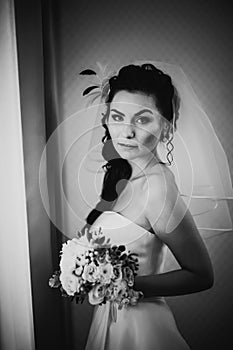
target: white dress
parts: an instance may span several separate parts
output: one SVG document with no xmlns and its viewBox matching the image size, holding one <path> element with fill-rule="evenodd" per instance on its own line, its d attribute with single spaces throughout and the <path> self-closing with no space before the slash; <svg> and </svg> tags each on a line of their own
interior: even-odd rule
<svg viewBox="0 0 233 350">
<path fill-rule="evenodd" d="M 115 323 L 111 316 L 110 302 L 100 306 L 95 306 L 91 327 L 90 328 L 85 350 L 172 350 L 186 350 L 190 349 L 178 329 L 172 313 L 163 296 L 153 298 L 145 298 L 135 306 L 131 306 L 117 311 L 117 319 Z M 114 211 L 106 211 L 98 217 L 93 226 L 101 226 L 106 237 L 111 237 L 111 244 L 124 244 L 128 250 L 138 254 L 139 266 L 138 275 L 147 275 L 161 273 L 163 269 L 166 252 L 167 247 L 153 234 L 124 216 Z"/>
</svg>

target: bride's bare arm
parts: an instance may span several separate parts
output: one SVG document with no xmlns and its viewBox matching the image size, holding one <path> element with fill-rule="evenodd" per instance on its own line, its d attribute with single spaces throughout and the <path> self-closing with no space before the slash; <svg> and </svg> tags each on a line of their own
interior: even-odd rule
<svg viewBox="0 0 233 350">
<path fill-rule="evenodd" d="M 155 275 L 141 276 L 136 276 L 134 289 L 143 291 L 145 297 L 160 296 L 170 296 L 181 295 L 201 291 L 212 287 L 214 279 L 213 267 L 206 247 L 201 237 L 190 212 L 181 197 L 175 182 L 174 177 L 171 173 L 167 172 L 162 175 L 157 174 L 150 176 L 147 183 L 148 187 L 148 197 L 145 214 L 147 218 L 160 240 L 167 245 L 175 257 L 180 266 L 180 269 L 175 270 Z"/>
</svg>

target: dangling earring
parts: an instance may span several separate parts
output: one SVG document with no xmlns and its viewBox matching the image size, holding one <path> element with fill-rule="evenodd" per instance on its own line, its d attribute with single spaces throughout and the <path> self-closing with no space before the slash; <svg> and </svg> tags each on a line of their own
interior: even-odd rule
<svg viewBox="0 0 233 350">
<path fill-rule="evenodd" d="M 102 142 L 105 144 L 108 138 L 107 135 L 104 135 L 103 139 L 102 137 Z"/>
<path fill-rule="evenodd" d="M 166 124 L 165 128 L 162 131 L 160 140 L 165 143 L 166 141 L 166 148 L 168 152 L 167 153 L 166 157 L 168 161 L 170 167 L 171 165 L 173 160 L 173 156 L 171 152 L 173 151 L 174 147 L 173 143 L 172 145 L 172 140 L 174 136 L 174 128 L 173 124 L 168 127 Z M 170 136 L 171 134 L 171 138 Z"/>
<path fill-rule="evenodd" d="M 169 138 L 167 143 L 166 146 L 166 147 L 168 151 L 167 156 L 166 156 L 169 162 L 169 166 L 170 166 L 173 160 L 173 156 L 171 152 L 173 151 L 174 147 L 174 145 L 172 143 L 173 137 L 174 139 L 175 124 L 176 116 L 174 112 L 173 114 L 172 125 L 170 125 L 169 132 L 170 135 L 171 133 L 171 138 Z M 173 103 L 173 110 L 175 110 L 174 105 L 174 100 Z M 170 162 L 169 156 L 171 157 L 171 161 Z M 171 148 L 169 150 L 169 146 L 170 144 Z"/>
<path fill-rule="evenodd" d="M 173 151 L 174 147 L 173 143 L 172 145 L 173 133 L 172 136 L 169 140 L 168 138 L 168 142 L 166 143 L 166 147 L 168 152 L 166 156 L 167 159 L 169 163 L 169 166 L 171 166 L 173 160 L 173 156 L 171 152 Z M 170 148 L 169 146 L 170 144 Z"/>
</svg>

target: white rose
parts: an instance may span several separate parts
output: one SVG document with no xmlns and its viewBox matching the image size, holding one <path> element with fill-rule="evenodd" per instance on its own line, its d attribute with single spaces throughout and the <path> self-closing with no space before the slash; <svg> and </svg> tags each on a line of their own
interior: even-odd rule
<svg viewBox="0 0 233 350">
<path fill-rule="evenodd" d="M 82 277 L 83 279 L 93 283 L 94 282 L 99 278 L 99 267 L 97 267 L 94 263 L 90 263 L 90 264 L 84 266 L 83 273 L 82 272 Z"/>
<path fill-rule="evenodd" d="M 62 248 L 62 253 L 64 254 L 68 254 L 72 256 L 77 255 L 79 255 L 85 252 L 86 251 L 86 247 L 79 243 L 79 240 L 76 238 L 71 239 L 73 240 L 68 240 L 67 242 L 63 243 Z"/>
<path fill-rule="evenodd" d="M 74 270 L 76 271 L 74 271 L 77 276 L 80 276 L 81 275 L 83 271 L 83 267 L 81 266 L 79 266 L 79 267 Z"/>
<path fill-rule="evenodd" d="M 69 274 L 61 273 L 60 278 L 61 283 L 63 288 L 67 293 L 69 295 L 74 295 L 75 292 L 79 292 L 79 291 L 81 284 L 81 278 L 75 276 L 71 274 Z"/>
<path fill-rule="evenodd" d="M 107 289 L 108 288 L 104 285 L 98 284 L 97 285 L 93 287 L 91 291 L 88 293 L 88 297 L 90 304 L 94 305 L 98 304 L 102 302 L 105 296 Z"/>
<path fill-rule="evenodd" d="M 80 255 L 77 259 L 77 261 L 78 265 L 83 266 L 86 264 L 86 258 L 85 254 Z"/>
<path fill-rule="evenodd" d="M 66 257 L 62 256 L 60 262 L 60 268 L 61 272 L 67 273 L 65 274 L 71 273 L 73 272 L 76 266 L 76 262 L 75 258 Z"/>
<path fill-rule="evenodd" d="M 70 271 L 75 268 L 76 263 L 76 259 L 77 257 L 85 252 L 85 247 L 78 243 L 78 239 L 74 238 L 75 239 L 69 240 L 65 243 L 63 243 L 62 247 L 60 265 L 61 271 Z"/>
</svg>

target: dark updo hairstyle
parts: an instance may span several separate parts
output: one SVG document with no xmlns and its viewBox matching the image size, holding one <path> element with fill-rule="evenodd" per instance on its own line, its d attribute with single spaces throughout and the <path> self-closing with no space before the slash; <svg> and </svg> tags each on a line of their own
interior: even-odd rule
<svg viewBox="0 0 233 350">
<path fill-rule="evenodd" d="M 173 148 L 171 141 L 173 137 L 173 133 L 171 129 L 171 124 L 172 124 L 173 116 L 174 115 L 174 129 L 176 130 L 176 122 L 178 118 L 179 100 L 178 94 L 172 83 L 170 76 L 157 69 L 154 65 L 147 63 L 140 66 L 139 65 L 129 65 L 121 68 L 118 74 L 109 79 L 109 91 L 106 98 L 107 110 L 102 119 L 102 124 L 105 129 L 105 134 L 102 139 L 103 142 L 102 154 L 107 163 L 101 167 L 105 170 L 100 201 L 97 203 L 96 207 L 90 212 L 85 221 L 87 222 L 86 226 L 92 225 L 101 213 L 112 208 L 119 195 L 123 190 L 125 188 L 127 181 L 124 181 L 130 179 L 132 174 L 132 168 L 127 160 L 120 157 L 120 156 L 114 148 L 106 122 L 110 111 L 110 105 L 116 93 L 123 90 L 128 92 L 137 93 L 138 92 L 154 97 L 155 105 L 163 117 L 169 122 L 170 127 L 165 135 L 162 130 L 162 142 L 169 141 L 167 142 L 167 149 L 168 149 L 167 159 L 168 159 L 169 165 L 172 164 L 169 158 L 170 155 L 172 158 L 171 151 Z M 169 150 L 168 146 L 170 144 L 172 146 L 172 149 Z M 169 140 L 170 134 L 172 136 L 171 139 Z"/>
</svg>

